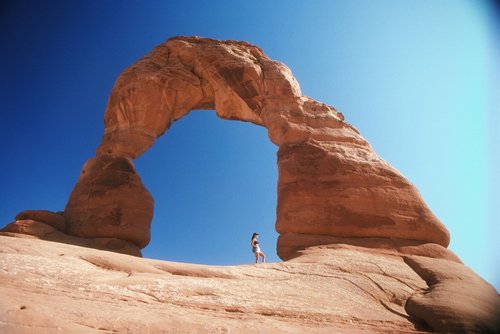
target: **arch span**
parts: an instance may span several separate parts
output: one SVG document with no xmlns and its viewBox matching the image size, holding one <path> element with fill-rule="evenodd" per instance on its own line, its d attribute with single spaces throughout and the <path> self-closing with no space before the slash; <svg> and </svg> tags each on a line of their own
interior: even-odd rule
<svg viewBox="0 0 500 334">
<path fill-rule="evenodd" d="M 302 95 L 298 83 L 285 65 L 270 59 L 257 47 L 244 42 L 215 40 L 197 37 L 175 37 L 160 45 L 127 69 L 119 76 L 110 95 L 105 115 L 105 132 L 95 157 L 90 159 L 85 165 L 64 212 L 70 234 L 85 237 L 112 237 L 130 241 L 143 248 L 149 242 L 153 200 L 134 169 L 133 159 L 145 152 L 173 123 L 194 109 L 214 109 L 221 118 L 251 122 L 266 128 L 270 139 L 278 148 L 278 193 L 276 229 L 281 236 L 278 245 L 278 255 L 286 260 L 298 247 L 323 243 L 330 237 L 357 238 L 394 238 L 436 243 L 445 246 L 449 243 L 448 231 L 431 212 L 414 186 L 395 169 L 379 157 L 356 129 L 344 121 L 343 116 L 331 107 Z"/>
</svg>

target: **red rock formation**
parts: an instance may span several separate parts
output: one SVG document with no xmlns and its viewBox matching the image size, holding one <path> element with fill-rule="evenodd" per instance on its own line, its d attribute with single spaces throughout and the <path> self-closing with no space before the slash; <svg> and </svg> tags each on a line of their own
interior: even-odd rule
<svg viewBox="0 0 500 334">
<path fill-rule="evenodd" d="M 455 262 L 462 263 L 460 259 L 450 250 L 438 244 L 406 239 L 366 237 L 358 238 L 346 238 L 322 235 L 286 233 L 279 238 L 277 247 L 280 253 L 280 257 L 285 261 L 293 259 L 302 255 L 302 250 L 315 246 L 326 246 L 330 249 L 335 248 L 341 248 L 345 245 L 349 245 L 371 249 L 376 249 L 379 253 L 401 255 L 401 254 L 412 255 L 416 255 L 449 260 Z"/>
<path fill-rule="evenodd" d="M 71 235 L 82 237 L 95 238 L 99 237 L 116 238 L 132 242 L 141 248 L 145 247 L 150 241 L 150 224 L 153 212 L 153 199 L 143 184 L 136 172 L 132 162 L 127 156 L 113 156 L 102 154 L 87 161 L 83 168 L 77 184 L 72 192 L 65 210 L 64 215 L 68 222 L 67 232 Z"/>
<path fill-rule="evenodd" d="M 440 259 L 433 259 L 417 256 L 405 257 L 405 262 L 427 283 L 428 288 L 417 292 L 409 298 L 405 306 L 407 313 L 415 319 L 419 319 L 430 325 L 435 331 L 443 333 L 500 333 L 500 299 L 495 289 L 471 270 L 463 265 Z"/>
<path fill-rule="evenodd" d="M 105 133 L 96 155 L 130 162 L 147 150 L 173 123 L 194 109 L 214 109 L 221 118 L 252 122 L 266 127 L 271 141 L 279 146 L 278 159 L 279 178 L 276 229 L 281 234 L 308 234 L 343 237 L 377 237 L 407 239 L 440 244 L 446 247 L 450 241 L 448 232 L 427 207 L 414 186 L 395 169 L 378 157 L 366 140 L 332 107 L 302 96 L 298 83 L 285 65 L 270 59 L 257 47 L 244 42 L 223 41 L 194 37 L 176 37 L 162 44 L 124 71 L 117 80 L 110 96 L 105 116 Z M 149 219 L 152 215 L 151 199 L 136 177 L 133 185 L 124 181 L 124 187 L 111 192 L 114 186 L 101 180 L 100 187 L 89 194 L 88 190 L 95 188 L 95 180 L 100 178 L 90 169 L 79 180 L 65 210 L 70 233 L 87 237 L 103 236 L 123 238 L 143 247 L 149 239 Z M 115 212 L 120 212 L 127 223 L 116 225 Z M 133 193 L 139 198 L 132 202 L 124 199 Z"/>
<path fill-rule="evenodd" d="M 26 239 L 37 239 L 86 247 L 115 252 L 130 255 L 141 257 L 142 255 L 140 249 L 134 244 L 126 240 L 114 238 L 82 238 L 69 235 L 44 222 L 28 219 L 24 220 L 17 220 L 0 229 L 0 235 L 3 236 Z"/>
<path fill-rule="evenodd" d="M 45 210 L 27 210 L 23 211 L 16 215 L 15 220 L 31 220 L 43 222 L 59 230 L 64 232 L 66 228 L 66 222 L 64 217 L 62 213 L 56 213 Z"/>
<path fill-rule="evenodd" d="M 22 333 L 28 323 L 27 331 L 59 328 L 65 331 L 161 332 L 168 326 L 188 332 L 353 332 L 416 332 L 427 329 L 443 332 L 496 332 L 500 324 L 500 299 L 495 289 L 465 267 L 455 255 L 447 249 L 449 233 L 428 208 L 413 185 L 396 170 L 380 158 L 362 136 L 332 107 L 302 96 L 298 84 L 286 66 L 270 59 L 258 48 L 247 43 L 191 37 L 176 37 L 159 46 L 123 72 L 117 80 L 110 96 L 105 116 L 105 132 L 96 156 L 87 161 L 62 215 L 45 211 L 24 211 L 0 232 L 0 290 L 6 302 L 0 304 L 0 330 Z M 221 118 L 252 122 L 267 128 L 270 140 L 278 146 L 278 196 L 276 229 L 281 234 L 277 248 L 281 258 L 290 261 L 258 267 L 213 267 L 171 263 L 135 258 L 65 245 L 54 246 L 43 241 L 21 239 L 35 238 L 140 255 L 139 248 L 148 244 L 153 210 L 153 199 L 136 173 L 132 160 L 142 154 L 175 122 L 194 109 L 215 109 Z M 45 290 L 48 286 L 58 298 L 47 300 Z M 116 321 L 125 308 L 128 320 Z M 20 239 L 2 240 L 11 235 Z"/>
</svg>

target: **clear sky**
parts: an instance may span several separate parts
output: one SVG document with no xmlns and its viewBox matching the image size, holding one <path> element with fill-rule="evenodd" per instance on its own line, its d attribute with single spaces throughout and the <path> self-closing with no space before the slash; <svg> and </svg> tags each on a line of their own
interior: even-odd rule
<svg viewBox="0 0 500 334">
<path fill-rule="evenodd" d="M 488 1 L 439 0 L 259 1 L 3 1 L 0 5 L 0 134 L 1 150 L 0 185 L 0 226 L 8 223 L 23 209 L 63 210 L 84 162 L 94 155 L 103 131 L 103 117 L 108 95 L 119 73 L 158 44 L 175 35 L 197 35 L 211 38 L 244 40 L 259 46 L 271 57 L 289 66 L 301 85 L 303 94 L 336 107 L 368 140 L 380 155 L 410 179 L 417 187 L 430 207 L 451 232 L 451 248 L 465 263 L 500 290 L 500 200 L 499 185 L 500 101 L 499 94 L 500 60 L 498 8 Z M 143 250 L 144 256 L 169 260 L 213 264 L 236 264 L 252 262 L 249 240 L 252 232 L 260 232 L 262 247 L 270 261 L 278 261 L 275 249 L 277 235 L 274 231 L 277 181 L 276 148 L 269 140 L 265 129 L 247 123 L 219 120 L 212 111 L 194 111 L 174 125 L 152 148 L 135 162 L 138 172 L 156 200 L 151 243 Z"/>
</svg>

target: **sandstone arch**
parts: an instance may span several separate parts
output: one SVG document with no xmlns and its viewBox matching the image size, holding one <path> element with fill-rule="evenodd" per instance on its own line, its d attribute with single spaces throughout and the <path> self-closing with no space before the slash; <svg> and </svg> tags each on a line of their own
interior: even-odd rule
<svg viewBox="0 0 500 334">
<path fill-rule="evenodd" d="M 289 258 L 293 250 L 305 245 L 320 244 L 331 238 L 384 238 L 436 243 L 446 247 L 449 242 L 449 233 L 428 208 L 414 186 L 395 169 L 379 157 L 356 129 L 343 120 L 343 116 L 331 107 L 302 95 L 298 83 L 285 65 L 270 59 L 257 47 L 244 42 L 224 41 L 195 37 L 175 37 L 160 45 L 127 69 L 119 76 L 110 95 L 105 115 L 105 132 L 95 157 L 88 160 L 64 210 L 68 234 L 90 238 L 110 237 L 130 241 L 142 248 L 150 241 L 150 227 L 153 211 L 153 200 L 134 169 L 133 159 L 145 152 L 173 123 L 194 109 L 214 109 L 220 118 L 242 120 L 266 127 L 271 141 L 278 146 L 278 195 L 276 228 L 279 233 L 278 254 L 283 259 Z"/>
</svg>

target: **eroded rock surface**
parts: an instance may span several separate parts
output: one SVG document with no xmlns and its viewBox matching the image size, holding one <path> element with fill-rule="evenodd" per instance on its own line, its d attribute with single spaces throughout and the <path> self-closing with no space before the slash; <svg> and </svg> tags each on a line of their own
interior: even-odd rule
<svg viewBox="0 0 500 334">
<path fill-rule="evenodd" d="M 412 333 L 424 330 L 468 332 L 498 332 L 499 298 L 494 288 L 471 272 L 447 247 L 450 234 L 429 209 L 414 186 L 400 173 L 377 155 L 367 141 L 334 108 L 302 95 L 298 83 L 285 65 L 270 59 L 257 47 L 244 42 L 224 41 L 195 37 L 175 37 L 158 46 L 120 75 L 110 95 L 104 119 L 105 131 L 96 155 L 87 161 L 63 213 L 34 210 L 24 211 L 0 231 L 0 292 L 0 330 L 19 333 L 38 331 L 91 332 L 208 332 L 295 332 L 389 332 Z M 280 235 L 277 247 L 278 255 L 287 262 L 258 266 L 214 267 L 157 261 L 48 242 L 53 241 L 135 255 L 149 242 L 154 201 L 134 168 L 133 159 L 145 152 L 171 125 L 194 109 L 215 109 L 220 118 L 251 122 L 267 128 L 270 140 L 278 146 L 278 195 L 276 228 Z"/>
<path fill-rule="evenodd" d="M 499 315 L 498 296 L 490 285 L 467 274 L 467 268 L 457 262 L 426 257 L 418 257 L 428 274 L 423 275 L 405 262 L 406 257 L 357 246 L 337 245 L 306 248 L 300 256 L 288 262 L 224 267 L 179 263 L 147 259 L 33 239 L 19 239 L 0 236 L 0 333 L 151 333 L 420 333 L 429 331 L 452 332 L 494 332 Z M 435 299 L 435 284 L 427 282 L 429 275 L 461 277 L 461 286 L 448 285 L 447 280 L 440 280 L 441 291 L 453 294 Z M 426 304 L 424 315 L 413 309 L 415 302 L 420 306 L 422 298 Z M 444 319 L 437 328 L 427 315 Z M 482 292 L 476 295 L 465 291 L 469 284 Z M 456 303 L 449 303 L 450 299 L 459 298 Z M 428 297 L 424 291 L 433 290 Z M 451 275 L 447 267 L 454 267 Z"/>
<path fill-rule="evenodd" d="M 129 241 L 142 248 L 148 244 L 150 239 L 150 224 L 153 213 L 153 198 L 143 184 L 135 169 L 132 161 L 127 156 L 112 156 L 103 154 L 87 161 L 83 168 L 77 184 L 72 192 L 64 212 L 64 216 L 68 223 L 67 232 L 71 235 L 90 238 L 116 238 Z"/>
<path fill-rule="evenodd" d="M 302 95 L 299 85 L 288 68 L 281 63 L 270 59 L 257 47 L 244 42 L 224 41 L 195 37 L 175 37 L 160 45 L 127 69 L 119 76 L 110 95 L 105 115 L 105 132 L 96 157 L 89 161 L 99 161 L 104 157 L 129 162 L 144 152 L 176 121 L 194 109 L 215 109 L 220 118 L 252 122 L 267 128 L 270 140 L 279 147 L 278 158 L 278 196 L 276 229 L 281 234 L 306 234 L 343 237 L 373 237 L 406 239 L 435 243 L 446 247 L 449 242 L 449 233 L 428 208 L 413 185 L 396 170 L 380 158 L 356 129 L 343 120 L 343 116 L 333 108 Z M 132 181 L 120 180 L 124 187 L 117 187 L 109 175 L 103 176 L 100 168 L 84 168 L 87 174 L 82 174 L 68 202 L 65 212 L 69 233 L 87 237 L 113 237 L 122 238 L 143 247 L 149 239 L 149 220 L 152 216 L 152 200 L 135 173 Z M 122 224 L 116 224 L 116 214 L 121 214 Z M 135 196 L 134 201 L 127 201 L 128 196 Z"/>
<path fill-rule="evenodd" d="M 456 333 L 465 332 L 488 333 L 500 333 L 500 299 L 495 289 L 470 269 L 458 264 L 442 260 L 431 260 L 427 258 L 418 256 L 410 256 L 405 258 L 405 262 L 427 282 L 428 288 L 423 291 L 415 293 L 406 304 L 406 310 L 412 317 L 423 320 L 438 332 Z"/>
<path fill-rule="evenodd" d="M 76 237 L 60 231 L 45 222 L 28 219 L 26 220 L 16 220 L 0 230 L 0 235 L 16 238 L 29 239 L 38 239 L 87 247 L 136 256 L 142 256 L 140 248 L 131 242 L 122 239 L 114 238 L 88 238 Z"/>
<path fill-rule="evenodd" d="M 45 210 L 27 210 L 23 211 L 16 215 L 15 220 L 32 220 L 42 222 L 47 224 L 59 230 L 64 232 L 66 229 L 66 221 L 62 213 L 57 213 Z"/>
</svg>

